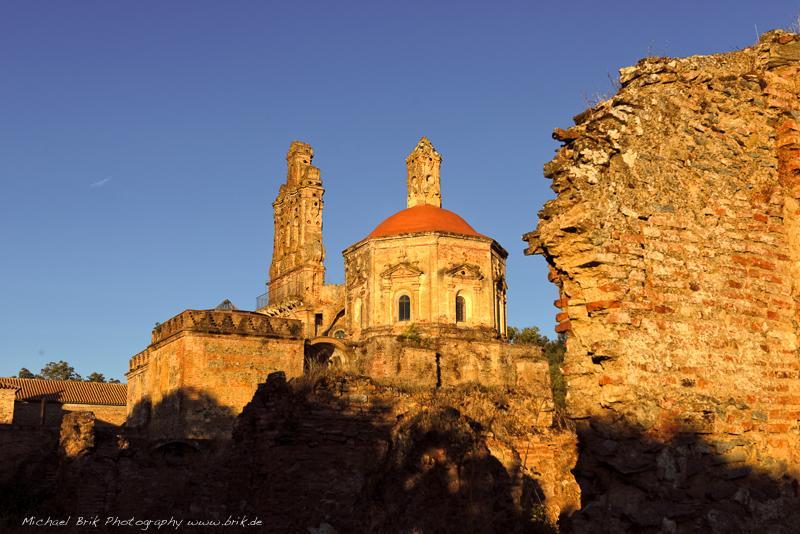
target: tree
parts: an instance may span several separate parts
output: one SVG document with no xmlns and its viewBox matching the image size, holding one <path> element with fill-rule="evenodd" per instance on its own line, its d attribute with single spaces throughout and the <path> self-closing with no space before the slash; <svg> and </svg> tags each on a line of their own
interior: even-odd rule
<svg viewBox="0 0 800 534">
<path fill-rule="evenodd" d="M 84 379 L 75 370 L 68 362 L 61 360 L 60 361 L 47 363 L 41 370 L 39 374 L 35 374 L 25 367 L 21 368 L 17 376 L 19 378 L 32 378 L 52 380 L 65 380 L 82 381 L 104 383 L 120 383 L 119 379 L 107 379 L 102 373 L 94 372 L 90 374 Z"/>
<path fill-rule="evenodd" d="M 52 380 L 82 380 L 81 376 L 75 372 L 74 368 L 64 361 L 62 360 L 57 362 L 50 362 L 45 365 L 40 372 L 41 378 Z"/>
<path fill-rule="evenodd" d="M 31 371 L 26 368 L 22 367 L 18 373 L 17 377 L 20 378 L 37 378 L 37 375 L 34 375 Z"/>
<path fill-rule="evenodd" d="M 549 341 L 547 337 L 541 334 L 539 328 L 534 326 L 535 327 L 527 327 L 523 328 L 509 327 L 507 331 L 507 335 L 509 343 L 520 344 L 536 345 L 544 348 Z"/>
</svg>

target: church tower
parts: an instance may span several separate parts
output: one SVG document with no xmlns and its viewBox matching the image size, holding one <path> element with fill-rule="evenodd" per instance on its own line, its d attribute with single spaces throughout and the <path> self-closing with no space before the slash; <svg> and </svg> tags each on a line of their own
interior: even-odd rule
<svg viewBox="0 0 800 534">
<path fill-rule="evenodd" d="M 415 148 L 406 160 L 408 176 L 408 192 L 407 207 L 410 208 L 419 205 L 430 205 L 441 208 L 440 169 L 442 160 L 441 156 L 426 137 L 422 137 Z"/>
<path fill-rule="evenodd" d="M 322 211 L 324 190 L 318 168 L 312 165 L 313 150 L 309 144 L 298 141 L 293 141 L 286 156 L 288 168 L 286 183 L 282 185 L 273 206 L 274 212 L 274 243 L 269 284 L 269 305 L 288 305 L 313 302 L 318 300 L 321 287 L 324 283 L 324 250 L 322 242 Z"/>
</svg>

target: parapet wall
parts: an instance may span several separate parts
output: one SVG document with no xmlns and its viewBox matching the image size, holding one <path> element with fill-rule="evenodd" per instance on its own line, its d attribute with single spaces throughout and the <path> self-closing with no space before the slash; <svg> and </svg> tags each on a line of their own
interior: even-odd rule
<svg viewBox="0 0 800 534">
<path fill-rule="evenodd" d="M 297 322 L 268 316 L 253 312 L 234 310 L 187 310 L 160 324 L 153 329 L 151 343 L 155 344 L 164 341 L 181 332 L 196 332 L 214 334 L 233 334 L 281 338 L 296 338 L 302 336 L 302 330 Z"/>
<path fill-rule="evenodd" d="M 745 497 L 736 491 L 763 475 L 779 488 L 800 475 L 800 365 L 798 340 L 800 232 L 800 36 L 772 31 L 753 47 L 726 54 L 679 59 L 649 58 L 621 71 L 621 89 L 614 97 L 575 117 L 576 126 L 553 133 L 564 145 L 544 170 L 558 196 L 543 207 L 536 231 L 526 235 L 531 252 L 545 255 L 561 293 L 558 331 L 569 331 L 564 369 L 568 385 L 567 410 L 577 422 L 585 451 L 575 473 L 584 483 L 584 503 L 604 502 L 591 511 L 612 530 L 651 528 L 723 531 L 727 520 L 753 528 L 769 524 L 764 502 L 777 509 L 781 491 Z"/>
<path fill-rule="evenodd" d="M 128 374 L 128 427 L 138 429 L 153 439 L 170 439 L 185 438 L 204 439 L 229 437 L 233 420 L 252 397 L 258 385 L 272 372 L 281 371 L 292 377 L 302 375 L 304 358 L 304 341 L 301 337 L 302 326 L 299 321 L 269 317 L 257 313 L 228 310 L 187 310 L 157 327 L 153 332 L 153 342 L 146 350 L 132 357 Z"/>
</svg>

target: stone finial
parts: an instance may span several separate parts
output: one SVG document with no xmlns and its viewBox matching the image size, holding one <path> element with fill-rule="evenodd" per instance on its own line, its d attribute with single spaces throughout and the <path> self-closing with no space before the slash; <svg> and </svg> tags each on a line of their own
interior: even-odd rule
<svg viewBox="0 0 800 534">
<path fill-rule="evenodd" d="M 302 183 L 305 179 L 310 179 L 316 182 L 320 181 L 319 169 L 315 167 L 311 164 L 313 157 L 313 150 L 310 144 L 299 141 L 293 141 L 290 146 L 289 150 L 286 157 L 288 167 L 287 178 L 287 185 L 291 186 L 308 185 Z"/>
<path fill-rule="evenodd" d="M 409 208 L 418 205 L 429 205 L 441 207 L 440 173 L 441 156 L 426 137 L 422 137 L 415 148 L 406 160 L 408 173 L 408 199 L 407 204 Z"/>
</svg>

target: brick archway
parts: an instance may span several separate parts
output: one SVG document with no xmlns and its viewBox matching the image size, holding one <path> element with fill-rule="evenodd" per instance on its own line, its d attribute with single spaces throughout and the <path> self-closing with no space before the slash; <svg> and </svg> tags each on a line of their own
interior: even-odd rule
<svg viewBox="0 0 800 534">
<path fill-rule="evenodd" d="M 310 362 L 324 363 L 326 365 L 342 365 L 350 361 L 352 354 L 351 348 L 340 339 L 329 336 L 320 336 L 309 340 L 306 343 L 304 368 L 307 370 Z"/>
</svg>

